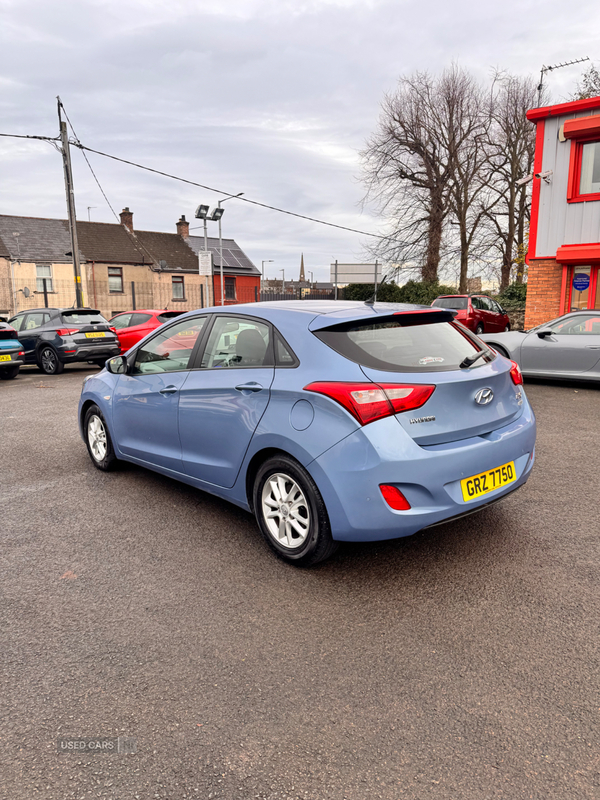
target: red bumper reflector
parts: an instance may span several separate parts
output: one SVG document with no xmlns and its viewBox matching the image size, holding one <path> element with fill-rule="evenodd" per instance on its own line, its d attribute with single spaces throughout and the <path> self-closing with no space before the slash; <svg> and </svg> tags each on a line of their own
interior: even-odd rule
<svg viewBox="0 0 600 800">
<path fill-rule="evenodd" d="M 392 485 L 382 484 L 380 487 L 381 492 L 387 504 L 394 510 L 408 510 L 412 507 L 400 490 L 396 487 Z"/>
</svg>

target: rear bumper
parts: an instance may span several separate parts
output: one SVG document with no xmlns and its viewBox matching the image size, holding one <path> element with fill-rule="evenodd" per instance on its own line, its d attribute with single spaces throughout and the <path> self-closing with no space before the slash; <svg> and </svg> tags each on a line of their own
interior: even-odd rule
<svg viewBox="0 0 600 800">
<path fill-rule="evenodd" d="M 65 363 L 94 360 L 107 359 L 121 354 L 121 349 L 118 343 L 101 346 L 88 346 L 78 347 L 74 353 L 70 352 L 65 352 L 62 349 L 58 351 L 60 359 Z M 66 347 L 66 350 L 68 351 L 72 348 Z"/>
<path fill-rule="evenodd" d="M 342 541 L 372 541 L 409 536 L 424 528 L 472 513 L 506 496 L 524 484 L 528 478 L 534 462 L 536 426 L 533 412 L 525 398 L 522 416 L 514 422 L 489 434 L 442 445 L 418 446 L 393 417 L 368 425 L 352 434 L 309 464 L 308 468 L 320 489 L 328 509 L 334 539 Z M 464 502 L 460 486 L 460 480 L 510 462 L 515 464 L 516 480 L 473 501 Z M 394 512 L 385 502 L 378 487 L 383 483 L 396 485 L 411 504 L 411 510 Z"/>
</svg>

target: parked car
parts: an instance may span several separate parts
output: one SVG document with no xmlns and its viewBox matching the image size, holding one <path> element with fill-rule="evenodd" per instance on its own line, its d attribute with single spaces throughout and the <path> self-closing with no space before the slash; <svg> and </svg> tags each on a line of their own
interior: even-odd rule
<svg viewBox="0 0 600 800">
<path fill-rule="evenodd" d="M 497 352 L 519 364 L 525 376 L 600 381 L 600 310 L 582 310 L 564 315 L 556 319 L 527 331 L 515 331 L 506 333 L 482 335 L 482 339 L 492 346 Z"/>
<path fill-rule="evenodd" d="M 23 346 L 18 339 L 16 330 L 11 326 L 4 322 L 0 322 L 0 379 L 5 380 L 14 379 L 18 374 L 20 367 L 23 362 L 24 352 Z"/>
<path fill-rule="evenodd" d="M 116 329 L 117 334 L 121 348 L 121 352 L 125 352 L 149 333 L 166 322 L 182 313 L 178 311 L 156 310 L 143 309 L 117 314 L 110 319 L 110 325 Z"/>
<path fill-rule="evenodd" d="M 457 310 L 456 320 L 469 329 L 477 334 L 510 330 L 510 320 L 503 308 L 493 299 L 485 295 L 468 295 L 444 295 L 437 298 L 432 302 L 433 307 L 452 309 Z"/>
<path fill-rule="evenodd" d="M 40 369 L 47 374 L 60 374 L 64 369 L 65 364 L 77 362 L 88 362 L 103 367 L 107 358 L 120 354 L 120 348 L 115 331 L 98 310 L 87 308 L 44 308 L 21 311 L 8 321 L 16 330 L 25 353 L 24 364 L 37 364 Z"/>
<path fill-rule="evenodd" d="M 309 300 L 238 305 L 233 312 L 214 308 L 190 312 L 166 324 L 126 354 L 108 360 L 106 369 L 85 379 L 79 406 L 80 431 L 95 467 L 108 471 L 122 458 L 225 498 L 255 515 L 266 542 L 278 556 L 295 565 L 310 565 L 329 557 L 340 541 L 369 541 L 408 536 L 424 528 L 481 509 L 525 484 L 534 462 L 535 419 L 524 392 L 519 367 L 485 347 L 478 338 L 453 321 L 451 310 L 417 306 L 347 302 L 328 303 Z"/>
</svg>

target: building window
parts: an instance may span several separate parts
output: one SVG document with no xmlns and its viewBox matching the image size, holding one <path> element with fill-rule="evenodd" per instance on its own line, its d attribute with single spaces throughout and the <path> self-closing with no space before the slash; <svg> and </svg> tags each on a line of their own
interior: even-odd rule
<svg viewBox="0 0 600 800">
<path fill-rule="evenodd" d="M 123 293 L 123 272 L 122 268 L 108 267 L 108 285 L 109 293 Z"/>
<path fill-rule="evenodd" d="M 569 283 L 569 290 L 567 311 L 573 311 L 588 309 L 600 310 L 600 268 L 593 266 L 575 266 L 569 269 L 568 279 Z"/>
<path fill-rule="evenodd" d="M 224 290 L 225 299 L 230 300 L 236 300 L 236 279 L 233 277 L 224 277 Z"/>
<path fill-rule="evenodd" d="M 39 293 L 44 291 L 44 277 L 46 280 L 46 292 L 53 292 L 52 276 L 51 265 L 36 265 L 36 289 Z"/>
<path fill-rule="evenodd" d="M 592 141 L 578 140 L 572 141 L 569 171 L 568 190 L 567 198 L 568 202 L 576 202 L 600 200 L 600 141 L 596 135 Z"/>
<path fill-rule="evenodd" d="M 172 276 L 172 300 L 184 300 L 185 296 L 184 277 L 182 276 Z"/>
</svg>

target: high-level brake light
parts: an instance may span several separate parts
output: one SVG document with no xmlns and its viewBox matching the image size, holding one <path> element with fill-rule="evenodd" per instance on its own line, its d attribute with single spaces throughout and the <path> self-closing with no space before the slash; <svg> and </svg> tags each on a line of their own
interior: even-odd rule
<svg viewBox="0 0 600 800">
<path fill-rule="evenodd" d="M 312 383 L 304 387 L 305 390 L 322 394 L 336 401 L 350 412 L 362 426 L 376 420 L 402 412 L 416 409 L 424 405 L 435 389 L 435 385 L 381 384 L 370 383 L 330 382 L 323 381 Z"/>
</svg>

